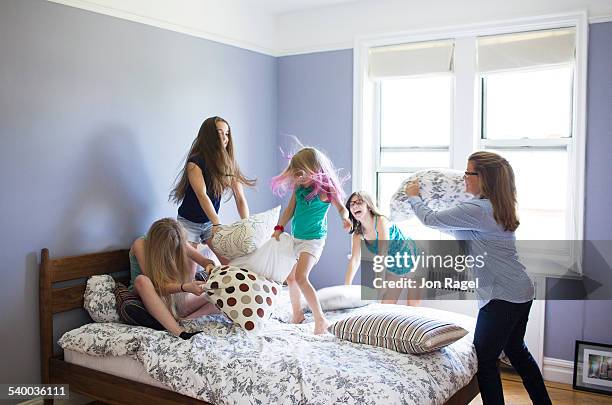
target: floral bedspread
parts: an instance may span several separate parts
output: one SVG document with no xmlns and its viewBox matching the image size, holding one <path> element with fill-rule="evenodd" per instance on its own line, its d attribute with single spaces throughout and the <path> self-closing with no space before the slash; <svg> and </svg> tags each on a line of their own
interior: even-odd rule
<svg viewBox="0 0 612 405">
<path fill-rule="evenodd" d="M 386 349 L 339 340 L 332 335 L 316 336 L 312 334 L 313 324 L 309 322 L 298 325 L 285 323 L 278 319 L 271 319 L 262 333 L 254 336 L 233 325 L 222 315 L 211 315 L 182 323 L 188 331 L 204 330 L 187 342 L 172 336 L 167 332 L 115 323 L 91 323 L 65 333 L 59 341 L 60 347 L 95 356 L 130 356 L 143 364 L 148 374 L 176 392 L 216 404 L 420 404 L 442 404 L 469 382 L 476 372 L 476 358 L 472 332 L 453 344 L 436 352 L 420 355 L 402 354 Z M 357 309 L 327 312 L 328 319 L 335 320 L 370 310 L 417 311 L 426 315 L 451 320 L 473 332 L 473 318 L 425 308 L 371 304 Z"/>
</svg>

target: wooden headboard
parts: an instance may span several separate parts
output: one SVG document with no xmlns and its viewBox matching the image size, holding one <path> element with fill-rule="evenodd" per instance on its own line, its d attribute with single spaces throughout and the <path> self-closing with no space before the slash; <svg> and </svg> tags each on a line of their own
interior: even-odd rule
<svg viewBox="0 0 612 405">
<path fill-rule="evenodd" d="M 129 280 L 129 250 L 125 249 L 99 253 L 51 259 L 46 248 L 41 250 L 41 260 L 39 272 L 39 303 L 42 383 L 50 383 L 49 366 L 53 353 L 53 318 L 55 314 L 83 307 L 85 289 L 87 278 L 93 275 L 97 275 L 127 272 L 127 276 L 116 277 L 117 281 L 122 281 L 125 285 Z M 67 287 L 53 288 L 55 283 L 65 282 L 71 280 L 80 280 Z"/>
</svg>

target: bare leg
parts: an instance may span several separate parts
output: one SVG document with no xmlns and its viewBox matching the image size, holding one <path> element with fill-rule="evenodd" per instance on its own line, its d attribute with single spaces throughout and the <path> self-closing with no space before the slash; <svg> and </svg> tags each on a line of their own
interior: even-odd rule
<svg viewBox="0 0 612 405">
<path fill-rule="evenodd" d="M 302 252 L 299 257 L 298 261 L 295 268 L 295 279 L 313 314 L 315 322 L 314 334 L 321 334 L 325 333 L 329 324 L 323 313 L 315 290 L 309 280 L 309 274 L 316 262 L 315 257 L 307 253 Z"/>
<path fill-rule="evenodd" d="M 134 281 L 135 288 L 139 296 L 142 300 L 148 312 L 170 332 L 175 336 L 179 336 L 181 332 L 184 332 L 184 329 L 180 327 L 175 319 L 155 290 L 153 284 L 149 278 L 143 275 L 138 275 Z"/>
<path fill-rule="evenodd" d="M 188 317 L 193 318 L 198 313 L 202 312 L 200 316 L 212 313 L 217 313 L 215 305 L 210 302 L 207 298 L 205 294 L 199 296 L 189 293 L 185 293 L 181 298 L 179 307 L 179 311 L 182 317 Z"/>
<path fill-rule="evenodd" d="M 381 304 L 397 304 L 399 298 L 402 292 L 402 289 L 397 287 L 393 288 L 388 287 L 384 290 Z M 397 282 L 403 278 L 389 271 L 385 271 L 385 281 L 392 281 Z"/>
<path fill-rule="evenodd" d="M 293 314 L 292 323 L 299 324 L 303 322 L 305 318 L 301 306 L 301 292 L 295 276 L 296 272 L 296 264 L 287 278 L 287 282 L 289 287 L 289 291 Z"/>
</svg>

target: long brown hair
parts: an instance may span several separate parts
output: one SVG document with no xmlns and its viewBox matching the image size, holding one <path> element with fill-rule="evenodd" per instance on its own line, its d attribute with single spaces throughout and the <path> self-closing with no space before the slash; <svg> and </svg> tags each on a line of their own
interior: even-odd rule
<svg viewBox="0 0 612 405">
<path fill-rule="evenodd" d="M 255 179 L 248 179 L 241 171 L 235 159 L 233 141 L 231 130 L 228 122 L 222 118 L 215 116 L 206 119 L 202 124 L 196 138 L 193 142 L 184 164 L 183 170 L 179 174 L 175 182 L 175 186 L 170 195 L 170 200 L 178 204 L 183 201 L 189 182 L 187 170 L 189 159 L 194 156 L 199 156 L 205 161 L 206 165 L 207 177 L 210 181 L 210 186 L 215 197 L 221 197 L 225 191 L 232 187 L 234 181 L 247 186 L 253 186 L 257 183 Z M 224 148 L 219 136 L 216 126 L 218 122 L 222 122 L 228 125 L 228 145 Z"/>
<path fill-rule="evenodd" d="M 145 241 L 145 261 L 144 272 L 152 282 L 155 289 L 175 318 L 179 319 L 178 315 L 176 298 L 166 290 L 169 283 L 184 283 L 190 280 L 190 269 L 186 246 L 187 240 L 184 229 L 179 222 L 171 218 L 164 218 L 153 223 L 147 233 Z"/>
<path fill-rule="evenodd" d="M 349 233 L 351 234 L 355 232 L 360 235 L 364 235 L 362 226 L 361 222 L 356 219 L 353 215 L 350 209 L 350 202 L 353 197 L 357 197 L 364 201 L 368 210 L 372 215 L 377 216 L 384 216 L 378 209 L 374 203 L 372 199 L 368 193 L 364 191 L 358 191 L 352 193 L 347 200 L 345 206 L 349 212 L 349 218 L 352 224 L 351 229 Z"/>
<path fill-rule="evenodd" d="M 478 174 L 480 181 L 480 185 L 481 197 L 489 199 L 493 207 L 494 218 L 498 224 L 502 225 L 505 231 L 510 231 L 514 232 L 520 224 L 517 212 L 517 202 L 515 180 L 513 169 L 507 160 L 496 153 L 484 151 L 478 151 L 469 156 L 468 161 L 473 163 L 474 169 Z"/>
</svg>

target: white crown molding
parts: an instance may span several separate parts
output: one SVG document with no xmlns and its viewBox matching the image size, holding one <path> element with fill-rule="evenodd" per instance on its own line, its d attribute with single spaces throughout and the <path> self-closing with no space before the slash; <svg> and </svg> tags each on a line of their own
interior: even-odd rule
<svg viewBox="0 0 612 405">
<path fill-rule="evenodd" d="M 608 14 L 610 15 L 604 15 L 592 17 L 588 18 L 589 24 L 598 23 L 612 22 L 612 14 Z"/>
<path fill-rule="evenodd" d="M 547 357 L 544 357 L 543 364 L 543 376 L 544 380 L 562 383 L 572 385 L 573 383 L 573 376 L 574 362 L 565 360 Z"/>
<path fill-rule="evenodd" d="M 160 19 L 107 6 L 98 4 L 84 0 L 47 0 L 47 1 L 114 17 L 176 32 L 225 44 L 275 57 L 278 56 L 277 50 L 268 47 L 262 46 L 245 40 L 232 38 L 216 33 L 208 31 L 195 27 L 183 25 L 173 22 Z"/>
<path fill-rule="evenodd" d="M 277 52 L 278 56 L 289 56 L 314 53 L 344 50 L 353 49 L 354 44 L 352 40 L 348 42 L 341 42 L 337 43 L 320 45 L 316 45 L 291 49 L 282 50 Z"/>
</svg>

